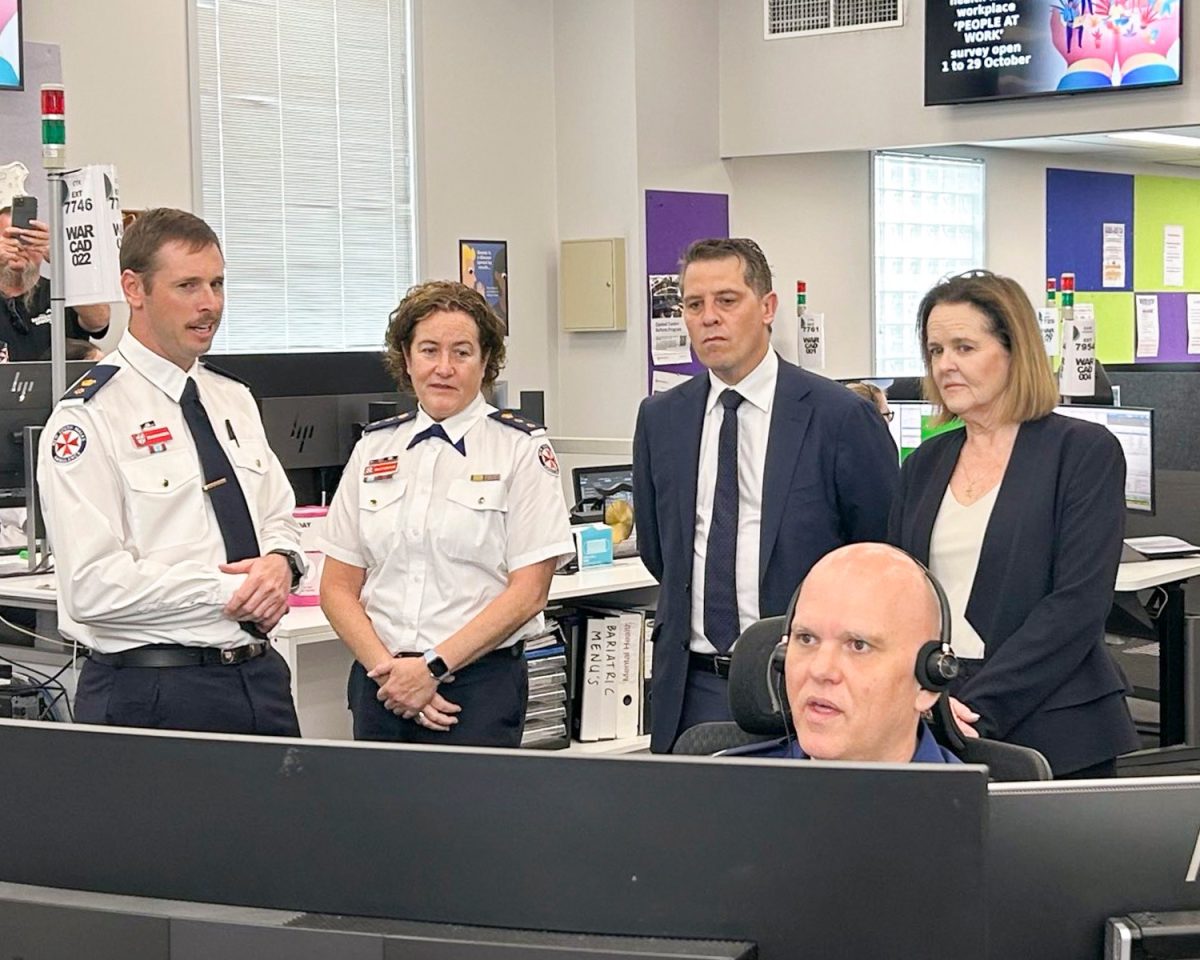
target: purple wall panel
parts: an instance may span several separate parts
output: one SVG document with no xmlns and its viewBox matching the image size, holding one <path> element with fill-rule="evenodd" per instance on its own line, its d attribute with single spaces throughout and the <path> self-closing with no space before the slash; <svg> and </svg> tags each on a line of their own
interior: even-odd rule
<svg viewBox="0 0 1200 960">
<path fill-rule="evenodd" d="M 721 194 L 650 190 L 646 194 L 646 271 L 640 282 L 646 287 L 649 275 L 676 273 L 681 254 L 692 241 L 708 237 L 729 237 L 728 195 Z M 653 367 L 650 340 L 647 336 L 647 393 L 654 369 L 683 374 L 701 373 L 705 368 L 694 359 L 690 363 Z M 647 314 L 641 321 L 649 326 L 649 303 L 647 297 Z"/>
</svg>

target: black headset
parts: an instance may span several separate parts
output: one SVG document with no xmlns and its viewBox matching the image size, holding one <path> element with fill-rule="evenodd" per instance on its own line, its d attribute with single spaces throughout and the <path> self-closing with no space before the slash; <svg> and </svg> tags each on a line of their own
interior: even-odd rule
<svg viewBox="0 0 1200 960">
<path fill-rule="evenodd" d="M 909 557 L 920 568 L 936 597 L 939 608 L 939 639 L 924 642 L 918 653 L 914 668 L 914 674 L 921 688 L 936 693 L 942 693 L 959 674 L 959 662 L 951 647 L 951 620 L 948 600 L 942 586 L 925 565 L 915 558 Z M 793 593 L 786 612 L 783 637 L 771 653 L 770 670 L 783 673 L 791 627 L 803 582 Z M 778 709 L 783 704 L 776 688 L 771 688 L 779 702 L 774 704 Z"/>
</svg>

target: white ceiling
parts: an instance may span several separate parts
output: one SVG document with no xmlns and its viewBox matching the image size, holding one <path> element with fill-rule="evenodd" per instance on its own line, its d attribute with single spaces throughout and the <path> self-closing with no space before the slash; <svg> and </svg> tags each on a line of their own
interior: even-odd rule
<svg viewBox="0 0 1200 960">
<path fill-rule="evenodd" d="M 1107 134 L 1093 134 L 1007 140 L 972 144 L 978 146 L 1050 153 L 1088 155 L 1112 160 L 1145 162 L 1200 167 L 1200 126 L 1161 128 L 1153 131 L 1198 138 L 1195 147 L 1142 143 L 1111 139 Z"/>
</svg>

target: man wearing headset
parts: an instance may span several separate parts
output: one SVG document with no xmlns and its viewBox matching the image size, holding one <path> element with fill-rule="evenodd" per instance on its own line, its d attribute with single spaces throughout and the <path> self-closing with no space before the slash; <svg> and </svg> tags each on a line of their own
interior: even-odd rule
<svg viewBox="0 0 1200 960">
<path fill-rule="evenodd" d="M 812 567 L 794 599 L 783 672 L 793 726 L 785 738 L 728 750 L 721 755 L 855 761 L 956 763 L 960 760 L 938 745 L 921 716 L 933 707 L 953 665 L 947 638 L 941 638 L 941 609 L 932 579 L 910 556 L 893 547 L 875 542 L 847 545 L 826 555 Z"/>
</svg>

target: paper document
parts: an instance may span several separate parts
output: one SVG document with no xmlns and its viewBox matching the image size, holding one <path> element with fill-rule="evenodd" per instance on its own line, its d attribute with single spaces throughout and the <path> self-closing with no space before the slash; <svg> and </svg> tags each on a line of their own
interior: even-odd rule
<svg viewBox="0 0 1200 960">
<path fill-rule="evenodd" d="M 1125 235 L 1126 225 L 1122 223 L 1103 223 L 1102 257 L 1102 287 L 1107 288 L 1124 288 L 1126 273 L 1125 246 Z"/>
<path fill-rule="evenodd" d="M 1160 535 L 1132 538 L 1127 538 L 1124 544 L 1149 558 L 1161 558 L 1188 556 L 1194 554 L 1200 554 L 1200 547 L 1176 537 Z"/>
<path fill-rule="evenodd" d="M 1187 352 L 1193 355 L 1200 354 L 1200 294 L 1187 294 L 1187 315 L 1188 341 Z"/>
<path fill-rule="evenodd" d="M 1059 385 L 1061 395 L 1069 397 L 1091 397 L 1095 392 L 1094 366 L 1095 362 L 1095 329 L 1094 308 L 1092 304 L 1075 304 L 1072 319 L 1063 321 L 1062 365 L 1060 370 Z"/>
<path fill-rule="evenodd" d="M 689 380 L 691 376 L 665 371 L 654 370 L 652 374 L 652 394 L 657 394 L 662 393 Z"/>
<path fill-rule="evenodd" d="M 1037 310 L 1038 322 L 1046 352 L 1048 356 L 1056 356 L 1060 350 L 1060 335 L 1059 331 L 1060 319 L 1058 307 L 1044 307 Z"/>
<path fill-rule="evenodd" d="M 1163 285 L 1179 287 L 1184 285 L 1184 227 L 1180 225 L 1164 225 L 1163 265 Z"/>
<path fill-rule="evenodd" d="M 1136 319 L 1137 335 L 1136 357 L 1156 357 L 1159 352 L 1159 320 L 1158 297 L 1153 294 L 1136 296 Z"/>
<path fill-rule="evenodd" d="M 806 369 L 821 369 L 825 368 L 824 313 L 806 313 L 800 318 L 799 329 L 799 348 L 800 366 Z"/>
<path fill-rule="evenodd" d="M 683 317 L 679 275 L 650 275 L 648 279 L 651 317 L 651 340 L 652 362 L 655 366 L 688 363 L 692 360 L 687 330 Z"/>
</svg>

